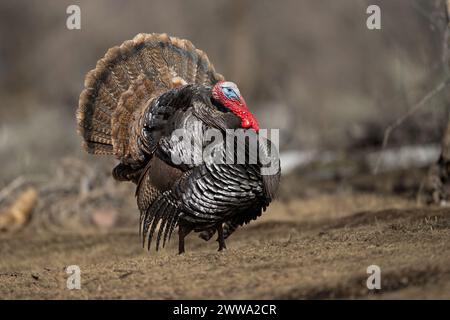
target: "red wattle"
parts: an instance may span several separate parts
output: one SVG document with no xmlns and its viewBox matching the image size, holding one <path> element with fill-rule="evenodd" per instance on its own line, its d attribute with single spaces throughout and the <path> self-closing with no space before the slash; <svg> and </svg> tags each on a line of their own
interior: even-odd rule
<svg viewBox="0 0 450 320">
<path fill-rule="evenodd" d="M 251 125 L 250 121 L 248 119 L 244 118 L 244 120 L 243 118 L 241 124 L 243 128 L 249 128 Z"/>
</svg>

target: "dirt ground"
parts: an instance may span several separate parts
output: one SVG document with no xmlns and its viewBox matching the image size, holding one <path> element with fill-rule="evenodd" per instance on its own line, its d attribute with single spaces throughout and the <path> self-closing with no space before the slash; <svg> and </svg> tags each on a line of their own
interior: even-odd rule
<svg viewBox="0 0 450 320">
<path fill-rule="evenodd" d="M 227 242 L 229 250 L 217 252 L 217 242 L 205 243 L 192 234 L 187 239 L 187 254 L 177 255 L 176 238 L 162 251 L 149 253 L 141 248 L 136 229 L 117 229 L 107 232 L 92 231 L 74 232 L 36 232 L 26 229 L 13 234 L 0 234 L 0 299 L 141 299 L 292 299 L 341 298 L 450 298 L 450 209 L 417 207 L 414 201 L 394 196 L 377 196 L 366 193 L 344 193 L 331 195 L 319 195 L 306 199 L 293 199 L 273 204 L 261 219 L 237 231 Z M 381 290 L 369 291 L 366 286 L 367 267 L 374 264 L 381 268 Z M 81 269 L 81 290 L 70 290 L 65 286 L 68 275 L 65 271 L 68 265 L 78 265 Z"/>
</svg>

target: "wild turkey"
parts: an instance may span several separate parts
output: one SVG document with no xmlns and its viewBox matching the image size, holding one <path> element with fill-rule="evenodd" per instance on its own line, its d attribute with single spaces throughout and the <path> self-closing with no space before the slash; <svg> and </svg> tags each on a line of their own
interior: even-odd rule
<svg viewBox="0 0 450 320">
<path fill-rule="evenodd" d="M 174 163 L 174 156 L 183 157 L 185 152 L 182 144 L 173 139 L 176 129 L 194 130 L 195 124 L 200 122 L 201 126 L 195 134 L 214 128 L 223 134 L 229 129 L 245 128 L 247 133 L 256 135 L 259 129 L 257 121 L 247 108 L 245 102 L 234 83 L 224 81 L 223 76 L 216 72 L 205 53 L 195 48 L 191 42 L 161 34 L 138 34 L 135 38 L 108 50 L 106 54 L 86 76 L 85 87 L 80 96 L 77 114 L 78 132 L 84 138 L 83 146 L 87 152 L 100 155 L 114 155 L 120 162 L 113 170 L 113 177 L 120 181 L 132 181 L 137 185 L 136 196 L 140 213 L 140 230 L 144 245 L 147 238 L 148 250 L 158 226 L 156 245 L 158 251 L 161 240 L 163 248 L 177 225 L 179 236 L 179 253 L 184 253 L 184 237 L 192 231 L 199 232 L 202 239 L 208 240 L 218 231 L 219 250 L 225 249 L 225 239 L 239 226 L 257 218 L 273 199 L 279 184 L 280 170 L 278 161 L 274 174 L 261 175 L 263 166 L 260 162 L 251 164 L 247 161 L 243 164 L 187 163 Z M 274 148 L 268 139 L 258 145 L 258 151 L 266 154 Z M 222 142 L 217 151 L 223 155 L 227 152 Z M 205 145 L 203 138 L 199 138 L 201 146 Z"/>
</svg>

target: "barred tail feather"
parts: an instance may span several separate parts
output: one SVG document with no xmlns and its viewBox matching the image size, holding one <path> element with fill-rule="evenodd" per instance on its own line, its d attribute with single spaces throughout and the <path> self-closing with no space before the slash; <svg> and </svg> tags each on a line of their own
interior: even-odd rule
<svg viewBox="0 0 450 320">
<path fill-rule="evenodd" d="M 108 50 L 104 57 L 97 62 L 96 68 L 87 73 L 85 80 L 85 87 L 80 96 L 77 117 L 78 131 L 84 141 L 83 146 L 88 153 L 114 155 L 120 159 L 129 156 L 134 156 L 133 147 L 126 142 L 133 139 L 133 125 L 148 100 L 163 92 L 181 84 L 213 84 L 223 79 L 223 76 L 217 73 L 204 52 L 195 48 L 190 41 L 167 36 L 166 34 L 146 34 L 140 33 L 132 39 Z"/>
</svg>

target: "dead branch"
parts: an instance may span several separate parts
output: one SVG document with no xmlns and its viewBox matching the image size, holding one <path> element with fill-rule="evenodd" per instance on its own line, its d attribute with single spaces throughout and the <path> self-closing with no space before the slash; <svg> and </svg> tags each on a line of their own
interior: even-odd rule
<svg viewBox="0 0 450 320">
<path fill-rule="evenodd" d="M 1 204 L 4 200 L 10 196 L 12 192 L 13 192 L 18 188 L 22 186 L 25 182 L 25 178 L 22 176 L 20 176 L 16 178 L 9 184 L 0 191 L 0 202 Z"/>
<path fill-rule="evenodd" d="M 379 167 L 383 153 L 386 148 L 391 134 L 393 130 L 400 126 L 404 121 L 419 110 L 428 103 L 431 99 L 437 95 L 445 89 L 450 82 L 450 76 L 448 76 L 436 85 L 436 87 L 427 94 L 421 99 L 411 108 L 403 115 L 396 120 L 390 125 L 386 129 L 384 133 L 383 141 L 380 155 L 377 160 L 373 173 L 376 174 L 378 173 Z"/>
<path fill-rule="evenodd" d="M 19 195 L 15 201 L 4 211 L 0 213 L 0 230 L 13 230 L 22 227 L 29 221 L 31 213 L 36 205 L 38 194 L 37 190 L 31 187 L 30 187 Z"/>
<path fill-rule="evenodd" d="M 450 0 L 447 0 L 447 16 L 448 26 L 450 29 Z"/>
<path fill-rule="evenodd" d="M 377 160 L 373 171 L 374 175 L 378 173 L 381 160 L 383 156 L 383 152 L 386 148 L 392 131 L 399 127 L 403 122 L 420 109 L 427 104 L 427 102 L 441 92 L 450 82 L 450 72 L 448 62 L 450 50 L 449 49 L 450 27 L 450 0 L 445 0 L 445 4 L 446 26 L 443 34 L 442 57 L 441 65 L 444 70 L 444 79 L 436 85 L 436 87 L 427 94 L 403 115 L 396 120 L 385 129 L 380 155 Z M 429 18 L 420 8 L 413 4 L 413 7 L 422 14 Z"/>
</svg>

